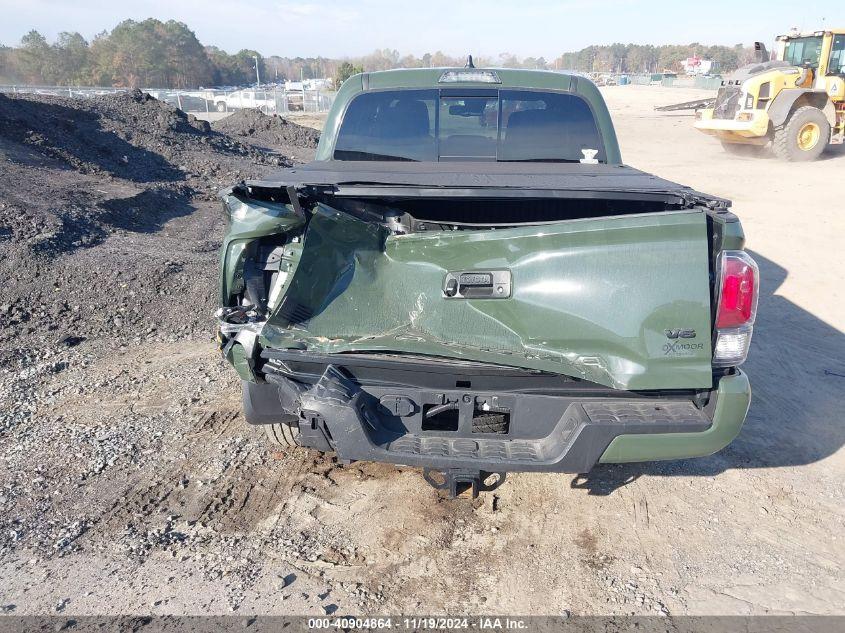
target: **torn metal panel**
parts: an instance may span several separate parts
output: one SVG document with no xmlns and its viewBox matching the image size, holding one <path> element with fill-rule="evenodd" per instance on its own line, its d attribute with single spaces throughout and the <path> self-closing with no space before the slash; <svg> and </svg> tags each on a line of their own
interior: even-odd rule
<svg viewBox="0 0 845 633">
<path fill-rule="evenodd" d="M 256 379 L 254 368 L 258 352 L 258 338 L 266 322 L 267 310 L 275 308 L 290 276 L 291 261 L 296 259 L 294 246 L 264 249 L 268 251 L 265 261 L 261 261 L 259 252 L 261 238 L 294 232 L 305 224 L 305 215 L 296 199 L 285 204 L 262 201 L 246 200 L 243 189 L 235 187 L 222 192 L 224 212 L 229 222 L 229 229 L 225 237 L 221 251 L 219 291 L 222 308 L 218 312 L 221 352 L 234 366 L 242 379 L 252 381 Z M 233 296 L 244 295 L 247 302 L 233 305 Z M 273 273 L 269 286 L 265 283 L 264 272 L 269 268 Z"/>
<path fill-rule="evenodd" d="M 304 226 L 306 220 L 297 200 L 296 204 L 285 204 L 246 199 L 244 190 L 238 186 L 221 192 L 224 212 L 230 224 L 221 248 L 220 268 L 221 272 L 219 289 L 221 305 L 229 305 L 230 297 L 241 290 L 244 259 L 249 244 L 256 239 L 274 234 L 283 234 Z"/>
</svg>

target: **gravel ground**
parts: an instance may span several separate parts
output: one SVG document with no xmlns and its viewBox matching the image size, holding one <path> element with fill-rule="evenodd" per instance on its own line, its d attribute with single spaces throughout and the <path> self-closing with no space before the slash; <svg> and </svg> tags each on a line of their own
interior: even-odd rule
<svg viewBox="0 0 845 633">
<path fill-rule="evenodd" d="M 512 475 L 501 489 L 474 500 L 443 500 L 414 469 L 372 464 L 343 465 L 306 451 L 278 452 L 242 421 L 237 377 L 219 360 L 211 337 L 218 245 L 224 227 L 212 192 L 314 150 L 271 143 L 272 137 L 222 133 L 138 94 L 87 101 L 0 97 L 0 272 L 4 281 L 0 351 L 0 606 L 5 613 L 116 614 L 314 614 L 345 613 L 680 614 L 843 613 L 845 437 L 841 413 L 845 388 L 841 240 L 844 223 L 830 192 L 845 157 L 839 150 L 812 166 L 726 156 L 715 142 L 692 130 L 690 117 L 654 114 L 653 105 L 695 98 L 682 90 L 631 86 L 605 89 L 628 163 L 734 200 L 763 274 L 762 299 L 748 370 L 756 397 L 744 431 L 729 448 L 710 458 L 670 463 L 601 467 L 588 476 Z"/>
</svg>

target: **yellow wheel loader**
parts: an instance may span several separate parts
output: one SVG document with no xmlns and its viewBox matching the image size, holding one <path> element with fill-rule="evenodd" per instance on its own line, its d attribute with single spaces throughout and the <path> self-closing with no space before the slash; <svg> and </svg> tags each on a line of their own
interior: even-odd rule
<svg viewBox="0 0 845 633">
<path fill-rule="evenodd" d="M 762 61 L 768 57 L 764 45 L 757 43 L 758 57 L 761 61 L 742 68 L 723 81 L 713 105 L 697 112 L 696 128 L 719 139 L 726 150 L 732 153 L 751 154 L 771 142 L 773 151 L 778 157 L 790 161 L 807 161 L 817 159 L 828 144 L 842 144 L 845 140 L 845 29 L 783 35 L 777 38 L 778 48 L 775 61 Z"/>
</svg>

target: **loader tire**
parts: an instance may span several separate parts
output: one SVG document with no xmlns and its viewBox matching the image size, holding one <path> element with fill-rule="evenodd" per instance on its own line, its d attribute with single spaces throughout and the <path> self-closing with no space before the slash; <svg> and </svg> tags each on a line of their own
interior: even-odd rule
<svg viewBox="0 0 845 633">
<path fill-rule="evenodd" d="M 271 444 L 278 446 L 289 448 L 301 446 L 299 439 L 300 431 L 298 425 L 291 425 L 281 422 L 277 423 L 264 425 L 266 435 Z"/>
<path fill-rule="evenodd" d="M 804 106 L 797 109 L 789 118 L 784 126 L 775 130 L 773 144 L 773 151 L 779 158 L 792 162 L 803 162 L 817 159 L 825 149 L 830 139 L 830 126 L 823 112 L 817 108 L 810 106 Z"/>
</svg>

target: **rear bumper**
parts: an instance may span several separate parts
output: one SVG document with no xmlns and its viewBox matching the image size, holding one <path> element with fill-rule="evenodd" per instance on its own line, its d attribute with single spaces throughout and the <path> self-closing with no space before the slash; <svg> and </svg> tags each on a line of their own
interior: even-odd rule
<svg viewBox="0 0 845 633">
<path fill-rule="evenodd" d="M 493 472 L 539 471 L 573 473 L 586 473 L 597 464 L 684 458 L 712 454 L 727 445 L 739 432 L 751 400 L 748 379 L 741 371 L 721 378 L 705 407 L 696 406 L 692 398 L 625 393 L 612 397 L 583 394 L 545 395 L 500 391 L 496 393 L 459 389 L 430 389 L 375 385 L 361 386 L 331 364 L 314 384 L 306 385 L 275 375 L 270 383 L 244 383 L 244 407 L 247 420 L 254 424 L 298 421 L 302 445 L 333 452 L 342 460 L 384 462 L 444 470 L 458 469 Z M 480 432 L 473 420 L 480 403 L 494 403 L 498 410 L 509 411 L 507 432 Z M 454 428 L 425 428 L 424 411 L 440 402 L 455 401 Z"/>
<path fill-rule="evenodd" d="M 715 393 L 715 405 L 712 416 L 712 423 L 708 429 L 694 433 L 683 432 L 664 434 L 637 435 L 621 434 L 613 440 L 600 457 L 600 463 L 618 463 L 699 457 L 712 454 L 727 446 L 739 433 L 750 405 L 751 393 L 750 385 L 747 375 L 737 370 L 736 374 L 722 378 Z"/>
</svg>

